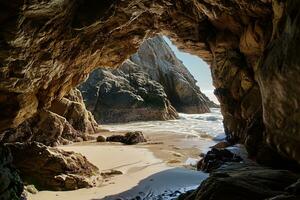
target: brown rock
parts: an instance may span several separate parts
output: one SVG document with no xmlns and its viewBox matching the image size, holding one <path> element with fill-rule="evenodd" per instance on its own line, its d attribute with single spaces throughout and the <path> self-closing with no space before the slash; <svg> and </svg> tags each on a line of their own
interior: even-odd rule
<svg viewBox="0 0 300 200">
<path fill-rule="evenodd" d="M 1 1 L 0 6 L 0 92 L 0 127 L 1 131 L 16 127 L 40 111 L 49 108 L 53 100 L 60 99 L 79 83 L 84 80 L 92 69 L 101 66 L 115 67 L 119 65 L 137 50 L 139 45 L 147 38 L 157 33 L 162 33 L 170 37 L 180 49 L 201 57 L 210 64 L 214 83 L 224 117 L 224 126 L 228 139 L 232 142 L 245 143 L 252 156 L 256 156 L 262 144 L 266 143 L 281 156 L 300 162 L 299 136 L 300 126 L 299 107 L 300 103 L 299 54 L 300 1 L 294 0 L 279 1 L 259 0 L 246 0 L 190 1 L 180 0 L 172 1 L 162 0 L 154 1 L 142 0 L 106 1 L 106 3 L 94 0 L 86 1 L 42 1 Z"/>
<path fill-rule="evenodd" d="M 46 145 L 51 146 L 63 145 L 68 144 L 72 142 L 78 142 L 91 139 L 88 135 L 95 133 L 99 131 L 99 126 L 94 119 L 91 113 L 87 111 L 83 102 L 82 97 L 79 90 L 74 89 L 65 97 L 59 101 L 54 101 L 50 109 L 41 111 L 34 117 L 26 121 L 19 126 L 15 129 L 11 129 L 5 132 L 5 135 L 3 139 L 4 142 L 30 142 L 34 141 L 42 143 Z"/>
<path fill-rule="evenodd" d="M 147 141 L 142 133 L 143 132 L 137 131 L 133 132 L 128 132 L 124 135 L 113 135 L 106 138 L 106 141 L 111 142 L 120 142 L 129 145 L 137 144 L 140 143 L 145 142 Z"/>
<path fill-rule="evenodd" d="M 97 142 L 106 142 L 106 137 L 101 135 L 99 135 L 96 139 Z"/>
<path fill-rule="evenodd" d="M 133 131 L 135 132 L 127 132 L 125 135 L 125 140 L 122 142 L 128 145 L 130 145 L 140 143 L 147 142 L 147 141 L 142 133 L 143 132 L 137 131 Z"/>
<path fill-rule="evenodd" d="M 89 162 L 88 162 L 86 158 L 80 154 L 61 150 L 54 148 L 48 147 L 39 143 L 34 142 L 32 143 L 18 143 L 5 145 L 11 150 L 14 159 L 13 163 L 20 172 L 22 179 L 28 184 L 33 184 L 38 190 L 72 190 L 82 188 L 92 187 L 98 184 L 100 179 L 98 168 Z"/>
</svg>

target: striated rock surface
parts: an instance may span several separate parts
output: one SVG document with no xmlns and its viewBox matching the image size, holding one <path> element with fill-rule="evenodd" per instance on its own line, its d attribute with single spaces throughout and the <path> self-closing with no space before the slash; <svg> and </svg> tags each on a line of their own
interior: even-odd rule
<svg viewBox="0 0 300 200">
<path fill-rule="evenodd" d="M 0 111 L 0 131 L 10 128 L 15 128 L 41 110 L 49 108 L 52 101 L 61 99 L 73 88 L 83 81 L 92 70 L 99 66 L 115 67 L 119 65 L 135 52 L 145 39 L 160 33 L 168 36 L 179 48 L 202 58 L 211 65 L 212 76 L 224 118 L 224 126 L 229 141 L 244 143 L 252 157 L 259 158 L 262 152 L 273 152 L 282 156 L 300 162 L 299 142 L 300 138 L 300 90 L 299 52 L 300 34 L 300 2 L 296 0 L 234 0 L 230 1 L 224 0 L 191 1 L 181 0 L 157 0 L 153 1 L 143 0 L 105 1 L 91 0 L 87 1 L 51 0 L 42 0 L 38 1 L 0 1 Z M 273 157 L 265 155 L 264 159 Z"/>
<path fill-rule="evenodd" d="M 134 121 L 159 120 L 175 119 L 178 116 L 176 110 L 171 105 L 161 85 L 155 81 L 151 80 L 144 72 L 137 72 L 126 74 L 122 71 L 117 69 L 112 71 L 102 69 L 98 69 L 92 72 L 88 80 L 79 87 L 83 94 L 87 107 L 93 114 L 98 122 L 103 123 L 113 123 Z"/>
<path fill-rule="evenodd" d="M 209 107 L 216 107 L 218 106 L 211 101 L 201 92 L 199 87 L 196 85 L 196 81 L 189 71 L 175 55 L 171 49 L 161 36 L 158 36 L 147 40 L 140 46 L 136 54 L 132 55 L 129 60 L 124 62 L 119 68 L 119 69 L 128 74 L 134 72 L 142 71 L 149 75 L 150 78 L 160 83 L 163 87 L 172 105 L 178 112 L 189 113 L 201 113 L 210 112 Z"/>
<path fill-rule="evenodd" d="M 54 101 L 51 107 L 47 110 L 40 111 L 36 116 L 29 119 L 22 123 L 21 125 L 14 129 L 10 129 L 4 132 L 3 142 L 32 142 L 34 141 L 42 143 L 49 146 L 55 146 L 64 144 L 68 144 L 71 142 L 77 142 L 90 139 L 90 134 L 98 132 L 99 126 L 90 112 L 86 110 L 85 106 L 83 102 L 82 97 L 79 90 L 74 89 L 67 95 L 59 101 Z"/>
<path fill-rule="evenodd" d="M 100 181 L 98 168 L 89 162 L 85 157 L 80 154 L 61 150 L 54 148 L 48 147 L 39 143 L 34 142 L 32 143 L 22 143 L 8 144 L 6 145 L 12 153 L 13 159 L 13 163 L 20 172 L 21 177 L 26 184 L 33 184 L 39 190 L 71 190 L 96 186 Z"/>
<path fill-rule="evenodd" d="M 280 73 L 280 80 L 290 80 L 290 75 L 298 76 L 297 68 L 298 62 L 293 53 L 284 55 L 275 53 L 269 49 L 279 45 L 279 41 L 285 37 L 288 44 L 297 44 L 298 39 L 297 24 L 298 11 L 293 9 L 299 7 L 296 0 L 278 1 L 257 0 L 211 1 L 160 0 L 154 1 L 110 1 L 100 2 L 96 0 L 85 1 L 51 0 L 36 1 L 1 2 L 0 35 L 0 67 L 0 111 L 0 130 L 16 127 L 31 117 L 38 111 L 49 108 L 53 100 L 59 100 L 78 84 L 83 81 L 92 70 L 99 66 L 116 67 L 136 52 L 145 39 L 161 33 L 169 37 L 179 48 L 202 58 L 211 65 L 212 76 L 224 118 L 224 124 L 228 138 L 232 142 L 238 142 L 245 143 L 252 156 L 257 156 L 258 150 L 266 141 L 272 149 L 292 159 L 297 159 L 298 151 L 286 153 L 287 148 L 297 148 L 292 141 L 297 141 L 299 134 L 290 134 L 291 131 L 282 131 L 275 124 L 280 122 L 282 127 L 293 127 L 293 132 L 298 133 L 300 129 L 298 118 L 285 112 L 264 112 L 266 116 L 262 116 L 262 110 L 271 106 L 281 110 L 288 110 L 294 106 L 293 112 L 298 113 L 299 98 L 297 84 L 298 78 L 295 83 L 283 81 L 276 82 L 276 91 L 280 97 L 273 98 L 271 104 L 267 101 L 273 90 L 268 87 L 269 78 L 273 72 Z M 284 73 L 277 68 L 265 67 L 264 62 L 268 56 L 281 57 L 282 61 L 290 60 L 286 65 L 294 67 L 286 67 Z M 280 135 L 288 135 L 292 138 L 286 141 L 272 138 L 273 134 Z M 295 91 L 292 97 L 284 94 L 290 90 Z M 266 71 L 267 76 L 262 75 L 261 70 Z M 277 62 L 277 67 L 285 62 Z M 264 135 L 268 136 L 270 140 L 265 140 Z M 283 133 L 278 134 L 274 129 Z M 294 120 L 288 121 L 291 116 Z M 267 123 L 269 128 L 264 129 Z M 294 28 L 289 29 L 285 26 Z"/>
</svg>

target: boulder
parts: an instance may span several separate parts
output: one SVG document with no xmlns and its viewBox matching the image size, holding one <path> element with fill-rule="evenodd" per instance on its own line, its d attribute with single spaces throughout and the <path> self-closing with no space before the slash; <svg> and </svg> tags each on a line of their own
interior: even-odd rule
<svg viewBox="0 0 300 200">
<path fill-rule="evenodd" d="M 101 135 L 99 135 L 98 137 L 97 135 L 96 141 L 99 142 L 106 142 L 106 137 Z"/>
<path fill-rule="evenodd" d="M 300 175 L 286 170 L 276 170 L 255 165 L 251 166 L 242 164 L 233 164 L 218 170 L 211 174 L 209 178 L 202 182 L 198 189 L 188 194 L 182 196 L 180 200 L 239 200 L 270 200 L 297 199 L 300 197 L 285 190 L 291 185 L 296 182 Z"/>
<path fill-rule="evenodd" d="M 204 156 L 197 164 L 197 170 L 200 170 L 206 172 L 211 172 L 216 169 L 217 169 L 227 162 L 241 162 L 243 159 L 238 155 L 237 155 L 226 149 L 222 149 L 212 148 L 211 150 L 207 152 Z"/>
<path fill-rule="evenodd" d="M 141 134 L 143 133 L 139 131 L 136 131 L 132 132 L 127 132 L 125 135 L 125 140 L 123 142 L 124 144 L 131 145 L 139 143 L 147 142 L 147 141 L 143 134 Z"/>
<path fill-rule="evenodd" d="M 39 190 L 73 190 L 81 188 L 86 188 L 95 186 L 99 184 L 101 179 L 99 175 L 99 171 L 97 167 L 90 163 L 85 157 L 80 154 L 61 150 L 54 148 L 48 147 L 40 143 L 34 142 L 30 143 L 22 143 L 6 144 L 6 147 L 10 149 L 14 158 L 13 163 L 19 171 L 22 179 L 26 184 L 32 184 Z"/>
<path fill-rule="evenodd" d="M 175 119 L 179 116 L 176 111 L 170 103 L 161 85 L 155 81 L 151 80 L 147 74 L 141 72 L 137 73 L 126 74 L 117 69 L 113 71 L 101 69 L 98 69 L 91 73 L 89 79 L 79 87 L 82 92 L 87 108 L 91 111 L 95 118 L 99 123 L 116 123 L 134 121 L 161 120 Z"/>
<path fill-rule="evenodd" d="M 124 135 L 113 135 L 106 138 L 106 141 L 111 142 L 119 142 L 123 143 L 127 145 L 131 145 L 145 142 L 147 141 L 142 133 L 143 132 L 137 131 L 133 131 L 135 132 L 128 132 Z"/>
</svg>

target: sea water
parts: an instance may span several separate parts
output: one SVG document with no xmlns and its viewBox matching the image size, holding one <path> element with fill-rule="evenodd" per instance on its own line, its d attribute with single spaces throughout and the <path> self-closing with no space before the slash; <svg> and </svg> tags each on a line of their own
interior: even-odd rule
<svg viewBox="0 0 300 200">
<path fill-rule="evenodd" d="M 212 108 L 210 113 L 198 114 L 189 114 L 179 113 L 179 118 L 175 120 L 161 121 L 155 121 L 135 122 L 120 124 L 103 125 L 103 128 L 113 131 L 140 131 L 155 134 L 171 133 L 182 134 L 190 138 L 194 138 L 194 140 L 188 140 L 189 144 L 193 143 L 204 151 L 208 150 L 207 147 L 225 138 L 223 126 L 223 118 L 219 108 Z M 196 189 L 202 181 L 206 179 L 208 175 L 202 172 L 199 172 L 182 168 L 176 168 L 157 173 L 143 180 L 135 187 L 120 194 L 111 196 L 104 198 L 106 200 L 114 200 L 118 199 L 125 200 L 174 200 L 181 194 L 189 190 Z M 196 160 L 190 157 L 185 163 L 194 163 L 195 165 Z"/>
<path fill-rule="evenodd" d="M 210 138 L 214 140 L 223 140 L 225 136 L 224 132 L 223 123 L 222 124 L 223 118 L 219 108 L 211 108 L 211 112 L 202 114 L 189 114 L 179 113 L 179 118 L 175 120 L 159 121 L 130 122 L 130 123 L 119 124 L 103 125 L 103 128 L 113 131 L 143 131 L 154 134 L 157 133 L 170 132 L 204 138 L 205 137 Z"/>
</svg>

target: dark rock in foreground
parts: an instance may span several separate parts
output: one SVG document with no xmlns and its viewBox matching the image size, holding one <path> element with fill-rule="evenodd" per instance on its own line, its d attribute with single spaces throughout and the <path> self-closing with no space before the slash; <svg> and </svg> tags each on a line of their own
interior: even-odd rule
<svg viewBox="0 0 300 200">
<path fill-rule="evenodd" d="M 232 164 L 228 166 L 218 170 L 214 173 L 212 173 L 210 177 L 202 183 L 198 189 L 193 192 L 183 195 L 178 199 L 183 200 L 272 200 L 286 199 L 293 200 L 300 199 L 299 193 L 290 192 L 286 189 L 295 183 L 300 177 L 300 175 L 286 170 L 276 170 L 260 167 L 255 165 L 251 166 L 243 164 Z"/>
<path fill-rule="evenodd" d="M 9 149 L 7 147 L 1 146 L 0 147 L 0 199 L 3 200 L 18 200 L 22 193 L 23 189 L 23 184 L 14 166 L 13 168 L 12 161 L 13 159 Z"/>
<path fill-rule="evenodd" d="M 212 148 L 211 150 L 207 152 L 205 156 L 198 162 L 197 166 L 197 170 L 200 170 L 206 172 L 211 172 L 216 169 L 217 169 L 227 162 L 241 162 L 243 159 L 238 155 L 237 155 L 226 149 L 222 149 Z"/>
<path fill-rule="evenodd" d="M 26 184 L 33 184 L 39 190 L 73 190 L 81 188 L 85 188 L 94 186 L 98 184 L 100 180 L 98 174 L 98 168 L 89 162 L 85 157 L 80 154 L 72 152 L 69 152 L 49 147 L 39 143 L 34 142 L 32 143 L 23 143 L 7 144 L 6 146 L 11 150 L 13 158 L 14 158 L 13 163 L 20 172 L 21 177 Z"/>
<path fill-rule="evenodd" d="M 106 141 L 111 142 L 119 142 L 123 143 L 127 145 L 131 145 L 140 143 L 145 142 L 147 141 L 142 133 L 143 132 L 137 131 L 133 132 L 129 132 L 124 135 L 113 135 L 109 137 L 106 138 Z"/>
</svg>

